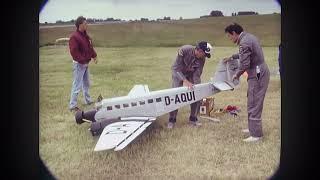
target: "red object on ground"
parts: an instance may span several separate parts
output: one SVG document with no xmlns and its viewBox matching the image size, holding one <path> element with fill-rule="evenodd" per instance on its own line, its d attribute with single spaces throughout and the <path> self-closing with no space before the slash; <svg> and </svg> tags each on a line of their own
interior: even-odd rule
<svg viewBox="0 0 320 180">
<path fill-rule="evenodd" d="M 237 116 L 240 111 L 240 108 L 236 106 L 229 105 L 225 108 L 224 109 L 225 111 L 230 113 L 231 115 L 236 116 Z"/>
<path fill-rule="evenodd" d="M 224 109 L 229 112 L 231 111 L 238 110 L 240 109 L 236 106 L 229 105 Z"/>
</svg>

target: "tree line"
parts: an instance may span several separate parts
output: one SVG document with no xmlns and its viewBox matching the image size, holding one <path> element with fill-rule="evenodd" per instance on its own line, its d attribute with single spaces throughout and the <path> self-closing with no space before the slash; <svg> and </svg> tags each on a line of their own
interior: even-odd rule
<svg viewBox="0 0 320 180">
<path fill-rule="evenodd" d="M 209 15 L 200 16 L 200 18 L 211 17 L 219 17 L 224 16 L 222 12 L 223 11 L 216 10 L 212 10 Z M 238 13 L 236 12 L 232 13 L 232 16 L 249 15 L 258 15 L 258 12 L 250 11 L 239 11 Z"/>
<path fill-rule="evenodd" d="M 125 20 L 111 18 L 101 19 L 103 18 L 87 18 L 87 22 L 90 23 L 109 22 L 116 22 L 127 21 Z M 166 16 L 162 17 L 164 18 L 159 18 L 155 20 L 150 20 L 147 18 L 141 18 L 140 20 L 134 19 L 136 20 L 129 20 L 129 22 L 135 21 L 134 22 L 138 21 L 147 22 L 152 21 L 150 22 L 159 21 L 175 20 L 170 18 L 172 17 Z M 223 11 L 216 10 L 212 10 L 209 15 L 200 16 L 200 18 L 211 17 L 219 17 L 224 16 L 222 12 Z M 238 11 L 240 12 L 236 12 L 232 13 L 232 16 L 249 15 L 258 15 L 258 12 L 250 11 Z M 75 22 L 75 20 L 73 19 L 69 21 L 56 20 L 55 24 L 74 24 Z M 44 22 L 46 23 L 39 23 L 42 24 L 52 24 L 50 23 Z M 184 18 L 180 17 L 179 20 L 181 20 Z"/>
<path fill-rule="evenodd" d="M 92 24 L 93 23 L 110 22 L 119 22 L 123 21 L 127 22 L 126 20 L 117 19 L 111 18 L 102 19 L 90 18 L 86 18 L 86 20 L 87 22 Z M 139 21 L 146 22 L 162 21 L 171 20 L 175 20 L 170 18 L 172 17 L 166 16 L 162 17 L 164 18 L 159 18 L 156 20 L 150 20 L 147 18 L 136 19 L 132 20 L 128 20 L 128 22 L 133 22 Z M 44 24 L 73 24 L 75 23 L 75 19 L 72 19 L 68 21 L 57 20 L 55 23 L 47 23 L 49 22 L 40 23 L 41 25 Z M 179 20 L 181 20 L 184 18 L 180 17 Z"/>
</svg>

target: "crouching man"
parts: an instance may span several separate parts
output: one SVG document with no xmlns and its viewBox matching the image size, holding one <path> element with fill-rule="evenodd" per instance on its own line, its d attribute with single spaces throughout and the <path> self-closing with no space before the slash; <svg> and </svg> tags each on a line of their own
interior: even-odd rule
<svg viewBox="0 0 320 180">
<path fill-rule="evenodd" d="M 190 45 L 185 45 L 181 47 L 178 51 L 175 61 L 172 66 L 172 87 L 174 88 L 183 86 L 187 86 L 189 89 L 193 89 L 193 84 L 201 84 L 201 76 L 205 62 L 205 59 L 211 57 L 210 51 L 213 47 L 207 42 L 201 41 L 195 47 Z M 201 126 L 201 123 L 198 122 L 197 116 L 199 109 L 200 105 L 200 101 L 196 101 L 190 105 L 191 109 L 189 120 L 190 125 L 197 126 Z M 176 122 L 176 117 L 179 110 L 175 110 L 170 113 L 169 118 L 169 122 L 167 126 L 169 129 L 173 128 Z"/>
</svg>

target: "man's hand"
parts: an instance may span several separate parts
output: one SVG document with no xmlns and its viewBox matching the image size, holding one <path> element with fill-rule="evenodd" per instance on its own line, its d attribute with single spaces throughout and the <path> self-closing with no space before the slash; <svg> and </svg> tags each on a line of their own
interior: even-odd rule
<svg viewBox="0 0 320 180">
<path fill-rule="evenodd" d="M 97 56 L 94 58 L 93 59 L 95 64 L 97 64 L 98 63 Z"/>
<path fill-rule="evenodd" d="M 226 62 L 231 60 L 232 57 L 227 57 L 223 59 L 223 62 L 226 63 Z"/>
<path fill-rule="evenodd" d="M 192 90 L 193 88 L 193 84 L 187 80 L 185 80 L 187 79 L 183 80 L 183 86 L 187 86 L 188 88 L 188 89 Z"/>
</svg>

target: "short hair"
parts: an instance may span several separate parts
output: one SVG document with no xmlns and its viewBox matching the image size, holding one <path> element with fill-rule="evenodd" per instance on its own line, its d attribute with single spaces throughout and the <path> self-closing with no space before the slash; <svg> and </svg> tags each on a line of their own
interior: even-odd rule
<svg viewBox="0 0 320 180">
<path fill-rule="evenodd" d="M 243 32 L 243 28 L 238 24 L 236 23 L 232 23 L 234 24 L 228 25 L 225 29 L 225 33 L 230 33 L 231 35 L 233 31 L 238 34 L 241 34 L 239 33 Z"/>
<path fill-rule="evenodd" d="M 75 24 L 78 30 L 80 24 L 81 24 L 87 19 L 85 17 L 81 16 L 80 16 L 76 19 Z"/>
</svg>

